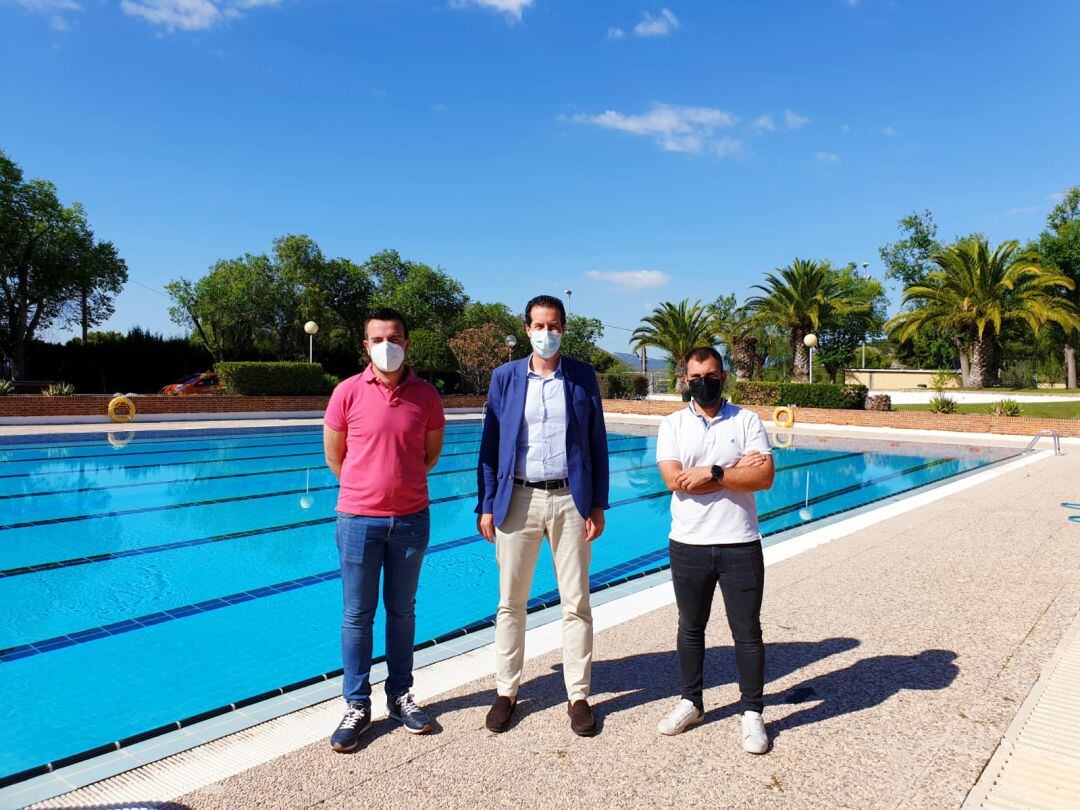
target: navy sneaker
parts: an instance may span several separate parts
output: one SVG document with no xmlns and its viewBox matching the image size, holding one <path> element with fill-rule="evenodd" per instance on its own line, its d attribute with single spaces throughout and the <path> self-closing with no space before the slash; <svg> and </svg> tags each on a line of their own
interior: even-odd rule
<svg viewBox="0 0 1080 810">
<path fill-rule="evenodd" d="M 428 716 L 415 702 L 411 693 L 406 693 L 396 698 L 388 699 L 389 718 L 401 723 L 406 730 L 415 734 L 427 733 L 432 729 Z"/>
<path fill-rule="evenodd" d="M 359 744 L 360 735 L 372 725 L 370 706 L 363 704 L 350 704 L 340 724 L 331 736 L 330 743 L 333 750 L 337 752 L 349 752 L 355 750 Z"/>
</svg>

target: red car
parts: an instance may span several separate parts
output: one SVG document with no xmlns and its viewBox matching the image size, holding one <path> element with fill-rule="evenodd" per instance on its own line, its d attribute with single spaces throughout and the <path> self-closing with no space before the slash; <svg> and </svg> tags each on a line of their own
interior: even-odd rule
<svg viewBox="0 0 1080 810">
<path fill-rule="evenodd" d="M 170 395 L 206 395 L 219 393 L 219 382 L 217 374 L 211 371 L 200 373 L 175 383 L 163 387 L 159 393 Z"/>
</svg>

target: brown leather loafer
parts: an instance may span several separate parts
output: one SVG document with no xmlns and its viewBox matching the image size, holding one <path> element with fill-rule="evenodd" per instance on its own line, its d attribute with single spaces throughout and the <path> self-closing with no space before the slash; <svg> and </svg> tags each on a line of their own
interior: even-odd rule
<svg viewBox="0 0 1080 810">
<path fill-rule="evenodd" d="M 516 701 L 506 696 L 498 696 L 494 703 L 487 714 L 485 721 L 485 725 L 487 729 L 493 732 L 500 733 L 505 731 L 509 728 L 516 704 Z"/>
<path fill-rule="evenodd" d="M 568 703 L 568 714 L 570 718 L 570 725 L 573 732 L 580 736 L 587 737 L 595 735 L 598 729 L 594 715 L 588 703 L 584 698 Z"/>
</svg>

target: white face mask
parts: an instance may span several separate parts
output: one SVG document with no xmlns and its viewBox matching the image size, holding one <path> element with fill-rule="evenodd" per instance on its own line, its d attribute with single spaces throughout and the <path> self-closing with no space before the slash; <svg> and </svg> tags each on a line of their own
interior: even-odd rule
<svg viewBox="0 0 1080 810">
<path fill-rule="evenodd" d="M 549 359 L 555 355 L 559 350 L 561 344 L 562 334 L 551 330 L 533 330 L 530 336 L 530 341 L 533 349 L 537 355 L 544 359 Z"/>
<path fill-rule="evenodd" d="M 405 351 L 403 347 L 390 341 L 383 341 L 372 345 L 369 352 L 373 362 L 378 369 L 386 373 L 396 372 L 402 366 L 405 356 Z"/>
</svg>

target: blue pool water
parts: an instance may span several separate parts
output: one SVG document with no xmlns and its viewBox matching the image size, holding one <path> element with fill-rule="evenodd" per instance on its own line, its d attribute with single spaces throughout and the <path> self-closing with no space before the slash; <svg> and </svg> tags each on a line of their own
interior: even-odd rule
<svg viewBox="0 0 1080 810">
<path fill-rule="evenodd" d="M 322 464 L 321 431 L 310 427 L 166 433 L 38 437 L 0 445 L 0 779 L 339 668 L 339 623 L 341 599 L 332 524 L 337 482 Z M 461 420 L 448 425 L 444 454 L 430 480 L 432 535 L 418 597 L 418 643 L 490 618 L 498 600 L 493 548 L 476 535 L 473 512 L 479 423 Z M 777 450 L 776 486 L 757 498 L 766 535 L 977 468 L 1001 456 L 979 451 L 929 457 L 870 452 L 820 445 Z M 607 533 L 593 547 L 593 583 L 596 587 L 667 564 L 668 497 L 654 464 L 655 439 L 645 435 L 611 434 L 611 505 Z M 549 600 L 555 584 L 549 555 L 542 554 L 534 582 L 535 601 Z M 376 618 L 375 653 L 382 654 L 382 615 Z"/>
</svg>

